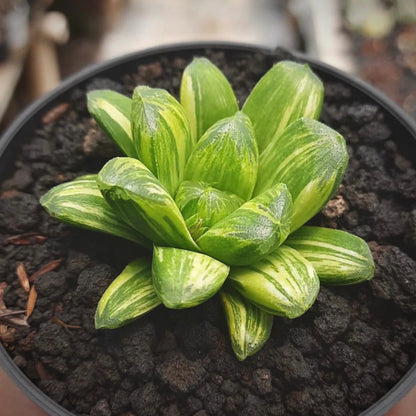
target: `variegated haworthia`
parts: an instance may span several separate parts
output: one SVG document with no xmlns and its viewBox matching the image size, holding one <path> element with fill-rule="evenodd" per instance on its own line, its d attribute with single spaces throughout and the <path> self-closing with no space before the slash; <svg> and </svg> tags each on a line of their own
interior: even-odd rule
<svg viewBox="0 0 416 416">
<path fill-rule="evenodd" d="M 140 316 L 162 303 L 169 308 L 188 308 L 198 305 L 219 292 L 227 320 L 233 349 L 238 359 L 243 360 L 260 349 L 269 337 L 274 315 L 295 318 L 307 311 L 317 296 L 320 283 L 344 285 L 370 279 L 375 271 L 369 247 L 359 238 L 342 231 L 302 225 L 316 214 L 335 192 L 342 179 L 348 160 L 345 142 L 341 135 L 318 121 L 323 99 L 323 84 L 307 65 L 286 61 L 279 62 L 263 76 L 249 95 L 241 111 L 229 82 L 217 67 L 204 58 L 196 58 L 185 68 L 180 89 L 180 103 L 165 90 L 140 85 L 134 90 L 133 99 L 108 90 L 93 91 L 88 94 L 88 107 L 91 114 L 128 157 L 115 158 L 107 162 L 98 175 L 92 175 L 55 187 L 42 197 L 41 202 L 50 214 L 71 224 L 120 236 L 148 247 L 153 244 L 153 259 L 141 259 L 130 263 L 107 289 L 98 305 L 95 321 L 97 328 L 116 328 Z"/>
<path fill-rule="evenodd" d="M 202 181 L 220 190 L 233 193 L 245 200 L 250 199 L 257 179 L 258 161 L 258 150 L 251 123 L 248 116 L 238 111 L 234 116 L 223 119 L 214 124 L 202 137 L 193 149 L 186 166 L 185 179 L 192 181 Z"/>
<path fill-rule="evenodd" d="M 69 182 L 67 182 L 54 187 L 39 200 L 41 204 L 51 216 L 69 224 L 90 230 L 103 232 L 127 239 L 150 249 L 153 243 L 141 233 L 121 220 L 102 196 L 96 182 L 97 175 L 86 175 Z"/>
<path fill-rule="evenodd" d="M 278 181 L 286 184 L 293 198 L 293 211 L 291 231 L 296 230 L 318 212 L 337 190 L 345 171 L 348 161 L 348 156 L 345 141 L 341 135 L 324 124 L 317 121 L 305 118 L 301 118 L 287 127 L 281 136 L 267 148 L 260 158 L 258 178 L 255 194 L 260 194 Z"/>
<path fill-rule="evenodd" d="M 276 140 L 291 123 L 302 117 L 318 119 L 320 115 L 323 99 L 324 90 L 322 82 L 311 70 L 307 64 L 301 64 L 290 61 L 282 61 L 271 68 L 260 80 L 255 86 L 244 104 L 242 111 L 249 116 L 253 124 L 260 153 L 264 151 L 271 142 Z"/>
<path fill-rule="evenodd" d="M 319 280 L 312 264 L 294 249 L 287 246 L 282 246 L 259 261 L 248 266 L 239 268 L 232 268 L 230 275 L 230 284 L 245 297 L 254 304 L 263 310 L 274 315 L 283 316 L 289 318 L 294 318 L 300 316 L 308 310 L 316 299 L 319 289 Z"/>
<path fill-rule="evenodd" d="M 190 122 L 192 134 L 195 141 L 198 141 L 208 128 L 218 121 L 231 116 L 238 111 L 238 104 L 231 86 L 221 71 L 212 63 L 207 58 L 194 58 L 192 62 L 187 66 L 182 76 L 180 91 L 180 102 L 184 108 Z"/>
<path fill-rule="evenodd" d="M 199 250 L 187 229 L 183 217 L 173 199 L 162 185 L 150 171 L 138 159 L 118 157 L 113 159 L 106 163 L 97 176 L 97 185 L 105 199 L 122 220 L 132 228 L 137 230 L 155 243 L 161 245 L 174 246 L 194 250 Z"/>
<path fill-rule="evenodd" d="M 184 181 L 180 186 L 175 197 L 175 201 L 181 211 L 187 226 L 194 239 L 197 239 L 216 223 L 230 214 L 242 205 L 244 201 L 236 195 L 216 189 L 202 182 L 196 182 Z"/>
<path fill-rule="evenodd" d="M 161 303 L 153 287 L 152 279 L 151 264 L 149 260 L 145 259 L 137 259 L 127 265 L 121 273 L 110 285 L 102 296 L 97 307 L 95 317 L 95 328 L 117 328 L 145 314 L 160 305 Z"/>
<path fill-rule="evenodd" d="M 247 202 L 235 211 L 212 227 L 196 241 L 202 251 L 230 265 L 245 265 L 253 263 L 277 248 L 286 239 L 290 230 L 292 210 L 292 200 L 285 184 L 277 184 L 260 195 Z"/>
</svg>

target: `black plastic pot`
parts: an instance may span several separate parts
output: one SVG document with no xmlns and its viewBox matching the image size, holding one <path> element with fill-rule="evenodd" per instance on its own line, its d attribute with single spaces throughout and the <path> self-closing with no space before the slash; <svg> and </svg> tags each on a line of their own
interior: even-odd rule
<svg viewBox="0 0 416 416">
<path fill-rule="evenodd" d="M 191 43 L 150 49 L 145 51 L 131 54 L 107 62 L 92 66 L 78 73 L 65 81 L 55 90 L 34 103 L 20 115 L 4 134 L 0 141 L 0 177 L 7 172 L 13 161 L 15 155 L 33 130 L 39 126 L 41 118 L 47 111 L 65 100 L 71 90 L 75 87 L 82 87 L 97 76 L 116 79 L 124 74 L 136 71 L 137 65 L 156 60 L 159 55 L 170 56 L 179 54 L 185 57 L 201 54 L 208 48 L 214 51 L 225 51 L 230 54 L 253 54 L 260 52 L 265 55 L 273 53 L 270 49 L 249 45 L 230 43 Z M 343 82 L 353 89 L 355 93 L 375 102 L 384 109 L 394 127 L 400 151 L 415 160 L 416 156 L 416 124 L 413 119 L 404 114 L 400 108 L 378 91 L 365 83 L 353 77 L 327 65 L 310 59 L 299 54 L 295 55 L 300 59 L 309 63 L 313 70 L 326 79 Z M 0 345 L 0 364 L 3 369 L 27 397 L 51 415 L 68 416 L 73 415 L 39 390 L 21 371 L 13 362 L 2 345 Z M 415 363 L 399 382 L 386 394 L 368 409 L 360 414 L 362 416 L 379 416 L 383 415 L 416 385 L 416 365 Z M 414 140 L 408 140 L 411 136 Z"/>
</svg>

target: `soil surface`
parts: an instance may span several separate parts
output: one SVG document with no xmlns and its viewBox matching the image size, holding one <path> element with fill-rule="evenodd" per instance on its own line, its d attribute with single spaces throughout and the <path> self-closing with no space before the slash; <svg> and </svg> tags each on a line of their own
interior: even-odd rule
<svg viewBox="0 0 416 416">
<path fill-rule="evenodd" d="M 3 301 L 8 308 L 26 310 L 29 296 L 34 299 L 34 290 L 24 291 L 15 272 L 21 262 L 29 276 L 47 266 L 34 280 L 37 298 L 27 326 L 14 329 L 0 324 L 2 339 L 14 361 L 43 391 L 63 406 L 78 415 L 109 416 L 195 415 L 352 416 L 367 408 L 391 388 L 412 365 L 416 351 L 416 170 L 406 154 L 400 153 L 395 142 L 403 134 L 378 106 L 331 79 L 324 79 L 326 91 L 322 120 L 342 133 L 348 142 L 350 163 L 339 193 L 314 220 L 315 224 L 347 230 L 370 242 L 376 264 L 374 280 L 359 285 L 341 288 L 322 287 L 316 303 L 304 316 L 294 320 L 276 318 L 270 340 L 261 351 L 243 362 L 238 362 L 232 351 L 222 310 L 217 297 L 191 310 L 173 311 L 160 307 L 141 319 L 119 330 L 95 331 L 93 320 L 95 308 L 101 294 L 127 263 L 139 254 L 138 248 L 127 241 L 70 227 L 51 218 L 39 207 L 38 198 L 54 185 L 88 172 L 95 172 L 117 152 L 91 120 L 86 109 L 85 90 L 73 90 L 70 99 L 43 117 L 43 123 L 24 146 L 15 163 L 15 169 L 1 185 L 0 210 L 0 282 L 7 282 Z M 137 83 L 166 88 L 177 96 L 182 71 L 188 61 L 178 57 L 140 66 L 137 71 L 118 80 L 95 79 L 86 89 L 111 88 L 130 95 Z M 241 104 L 260 76 L 276 61 L 287 56 L 280 50 L 271 56 L 255 55 L 234 57 L 207 50 L 207 55 L 222 69 L 231 81 Z"/>
</svg>

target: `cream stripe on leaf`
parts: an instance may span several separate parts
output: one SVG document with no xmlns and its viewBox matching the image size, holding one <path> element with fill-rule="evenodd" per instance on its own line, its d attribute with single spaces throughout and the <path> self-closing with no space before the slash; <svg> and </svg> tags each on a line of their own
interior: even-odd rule
<svg viewBox="0 0 416 416">
<path fill-rule="evenodd" d="M 269 338 L 273 323 L 273 316 L 263 311 L 249 302 L 237 292 L 228 286 L 221 289 L 220 296 L 226 317 L 233 350 L 239 360 L 241 361 L 254 354 L 261 349 Z"/>
<path fill-rule="evenodd" d="M 263 192 L 275 183 L 281 182 L 286 184 L 293 198 L 292 232 L 297 229 L 316 214 L 333 195 L 337 190 L 345 171 L 348 161 L 348 156 L 344 139 L 340 134 L 320 122 L 306 118 L 302 118 L 290 125 L 273 145 L 275 148 L 268 147 L 260 157 L 258 177 L 255 194 Z"/>
<path fill-rule="evenodd" d="M 103 232 L 127 239 L 146 247 L 151 248 L 152 244 L 144 235 L 137 230 L 129 226 L 124 222 L 120 220 L 118 215 L 113 210 L 102 196 L 97 186 L 96 181 L 97 175 L 87 175 L 77 178 L 76 180 L 58 185 L 47 192 L 40 200 L 41 204 L 51 216 L 69 224 L 90 230 Z"/>
<path fill-rule="evenodd" d="M 277 184 L 262 194 L 245 203 L 235 211 L 217 223 L 198 239 L 197 242 L 203 252 L 227 264 L 234 265 L 246 265 L 258 260 L 278 247 L 286 238 L 290 231 L 292 208 L 292 202 L 290 194 L 285 184 Z"/>
<path fill-rule="evenodd" d="M 238 112 L 233 116 L 220 120 L 207 130 L 194 148 L 187 163 L 185 173 L 185 179 L 196 182 L 202 181 L 220 190 L 233 193 L 245 200 L 250 199 L 257 179 L 258 161 L 258 151 L 250 120 L 245 114 Z"/>
<path fill-rule="evenodd" d="M 253 124 L 260 155 L 270 143 L 281 135 L 286 127 L 301 117 L 306 117 L 314 119 L 319 119 L 322 106 L 324 90 L 322 82 L 311 70 L 308 65 L 287 61 L 282 61 L 272 67 L 259 81 L 255 86 L 244 104 L 242 111 L 249 116 Z"/>
<path fill-rule="evenodd" d="M 257 262 L 245 267 L 235 267 L 231 269 L 228 280 L 232 286 L 251 302 L 266 312 L 276 315 L 291 318 L 298 317 L 307 311 L 315 300 L 319 291 L 319 280 L 311 263 L 295 250 L 284 244 L 270 254 Z"/>
<path fill-rule="evenodd" d="M 133 228 L 138 230 L 156 244 L 177 247 L 194 250 L 199 250 L 189 232 L 179 209 L 165 188 L 142 162 L 136 159 L 119 157 L 113 159 L 106 163 L 99 173 L 97 179 L 98 187 L 104 197 L 121 219 Z"/>
<path fill-rule="evenodd" d="M 175 201 L 179 208 L 194 239 L 198 238 L 211 227 L 219 221 L 233 212 L 242 205 L 244 201 L 236 195 L 223 191 L 218 190 L 202 182 L 197 182 L 183 181 L 180 186 L 175 197 Z"/>
<path fill-rule="evenodd" d="M 89 112 L 101 127 L 107 134 L 119 147 L 126 156 L 138 157 L 134 146 L 130 120 L 132 100 L 128 97 L 114 91 L 108 90 L 94 90 L 87 93 L 87 103 Z"/>
<path fill-rule="evenodd" d="M 180 90 L 180 101 L 190 121 L 191 129 L 194 140 L 198 141 L 208 128 L 221 119 L 231 116 L 238 111 L 238 104 L 231 86 L 224 75 L 215 65 L 205 58 L 194 58 L 192 62 L 186 67 L 183 73 Z"/>
<path fill-rule="evenodd" d="M 312 264 L 316 271 L 321 282 L 325 284 L 338 285 L 346 285 L 358 283 L 373 278 L 375 267 L 371 252 L 366 242 L 360 238 L 344 231 L 319 227 L 304 226 L 291 235 L 285 243 L 295 249 L 305 257 Z"/>
<path fill-rule="evenodd" d="M 161 303 L 153 288 L 150 260 L 142 259 L 137 259 L 127 265 L 123 271 L 115 279 L 106 290 L 99 301 L 96 311 L 95 318 L 95 327 L 98 329 L 103 328 L 107 328 L 111 329 L 120 327 L 140 317 L 160 305 Z"/>
<path fill-rule="evenodd" d="M 220 289 L 230 271 L 228 266 L 206 255 L 200 253 L 174 248 L 154 246 L 152 270 L 153 285 L 160 299 L 166 307 L 174 309 L 188 308 L 198 305 L 211 297 Z"/>
<path fill-rule="evenodd" d="M 186 161 L 191 152 L 193 145 L 189 123 L 182 107 L 176 99 L 165 90 L 143 86 L 139 86 L 134 90 L 131 116 L 134 144 L 139 159 L 159 180 L 166 188 L 170 194 L 174 195 L 179 184 L 182 180 Z"/>
</svg>

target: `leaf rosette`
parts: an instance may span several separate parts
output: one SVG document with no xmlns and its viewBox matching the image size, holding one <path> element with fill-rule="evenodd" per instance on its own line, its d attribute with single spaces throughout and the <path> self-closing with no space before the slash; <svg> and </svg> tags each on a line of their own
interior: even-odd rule
<svg viewBox="0 0 416 416">
<path fill-rule="evenodd" d="M 339 133 L 318 121 L 323 101 L 323 84 L 307 65 L 286 61 L 276 64 L 258 82 L 240 110 L 231 85 L 219 69 L 206 58 L 195 58 L 183 72 L 179 102 L 165 90 L 139 85 L 131 98 L 109 90 L 98 90 L 88 93 L 88 108 L 91 115 L 126 156 L 109 160 L 97 175 L 88 175 L 57 186 L 41 197 L 41 203 L 49 214 L 72 225 L 112 234 L 151 249 L 153 244 L 152 256 L 132 261 L 106 290 L 97 307 L 95 322 L 97 328 L 117 328 L 161 305 L 177 309 L 195 307 L 219 292 L 229 329 L 232 347 L 239 361 L 251 356 L 264 345 L 270 335 L 274 315 L 296 319 L 313 305 L 321 284 L 348 285 L 370 279 L 374 272 L 374 263 L 367 244 L 361 239 L 346 232 L 305 225 L 337 191 L 349 160 L 344 139 Z"/>
</svg>

